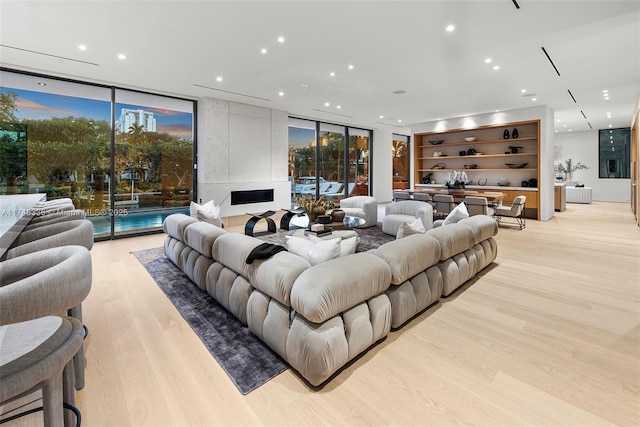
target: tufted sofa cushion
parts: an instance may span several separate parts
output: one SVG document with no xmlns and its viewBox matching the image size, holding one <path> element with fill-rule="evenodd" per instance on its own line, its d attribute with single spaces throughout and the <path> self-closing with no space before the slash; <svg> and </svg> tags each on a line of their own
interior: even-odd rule
<svg viewBox="0 0 640 427">
<path fill-rule="evenodd" d="M 439 241 L 428 234 L 415 234 L 402 239 L 389 242 L 381 246 L 372 253 L 384 260 L 389 265 L 391 272 L 391 284 L 398 285 L 431 266 L 436 264 L 440 260 L 441 254 L 441 249 Z"/>
<path fill-rule="evenodd" d="M 428 232 L 428 235 L 436 239 L 440 244 L 441 249 L 440 258 L 443 261 L 470 248 L 474 243 L 475 237 L 471 228 L 468 227 L 461 224 L 455 223 L 433 229 Z"/>
<path fill-rule="evenodd" d="M 200 222 L 198 221 L 187 226 L 184 230 L 184 243 L 208 258 L 212 258 L 212 250 L 214 242 L 219 236 L 227 233 L 225 230 L 209 223 L 205 222 Z"/>
<path fill-rule="evenodd" d="M 380 258 L 370 253 L 358 253 L 327 261 L 305 270 L 294 283 L 291 293 L 291 307 L 312 322 L 320 323 L 339 313 L 381 293 L 388 288 L 391 278 L 391 272 L 389 266 Z"/>
</svg>

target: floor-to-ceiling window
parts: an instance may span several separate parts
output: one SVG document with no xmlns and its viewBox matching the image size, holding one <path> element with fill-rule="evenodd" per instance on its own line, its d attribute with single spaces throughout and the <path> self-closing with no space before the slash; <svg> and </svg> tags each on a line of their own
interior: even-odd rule
<svg viewBox="0 0 640 427">
<path fill-rule="evenodd" d="M 370 193 L 370 151 L 372 132 L 368 130 L 297 118 L 289 118 L 289 179 L 291 183 L 292 205 L 295 205 L 299 196 L 306 195 L 316 198 L 322 196 L 335 202 L 345 197 L 361 194 L 365 195 Z"/>
<path fill-rule="evenodd" d="M 409 136 L 393 134 L 391 153 L 392 153 L 393 189 L 403 190 L 409 188 L 410 165 L 409 158 Z"/>
<path fill-rule="evenodd" d="M 44 192 L 48 199 L 69 197 L 78 209 L 83 209 L 94 225 L 94 233 L 97 238 L 159 230 L 166 215 L 176 211 L 185 211 L 192 197 L 193 133 L 194 102 L 95 85 L 60 80 L 43 76 L 10 72 L 2 70 L 0 122 L 0 194 Z"/>
</svg>

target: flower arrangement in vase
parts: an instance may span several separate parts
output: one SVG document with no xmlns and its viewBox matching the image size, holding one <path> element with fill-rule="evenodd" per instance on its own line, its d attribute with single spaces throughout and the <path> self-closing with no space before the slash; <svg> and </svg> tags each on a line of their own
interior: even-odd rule
<svg viewBox="0 0 640 427">
<path fill-rule="evenodd" d="M 467 173 L 463 171 L 454 171 L 456 170 L 450 172 L 448 176 L 446 181 L 446 185 L 450 193 L 460 193 L 464 192 L 465 186 L 468 181 Z"/>
</svg>

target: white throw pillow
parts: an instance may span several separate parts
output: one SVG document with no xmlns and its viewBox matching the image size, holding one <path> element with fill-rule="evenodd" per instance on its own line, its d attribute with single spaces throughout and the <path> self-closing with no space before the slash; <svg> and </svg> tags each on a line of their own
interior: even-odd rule
<svg viewBox="0 0 640 427">
<path fill-rule="evenodd" d="M 198 212 L 202 211 L 206 212 L 208 217 L 220 218 L 220 206 L 215 206 L 214 201 L 212 200 L 201 205 L 197 203 L 192 201 L 190 204 L 190 216 L 195 217 L 193 218 L 198 218 Z"/>
<path fill-rule="evenodd" d="M 465 218 L 468 218 L 469 216 L 465 203 L 460 203 L 450 212 L 443 222 L 443 226 L 444 225 L 455 223 Z"/>
<path fill-rule="evenodd" d="M 217 216 L 207 210 L 201 209 L 197 211 L 197 215 L 196 218 L 200 221 L 209 223 L 219 227 L 222 228 L 222 223 L 221 219 L 219 215 Z M 218 211 L 219 213 L 219 208 Z"/>
<path fill-rule="evenodd" d="M 425 234 L 426 230 L 422 221 L 419 217 L 411 223 L 405 222 L 399 228 L 395 239 L 400 239 L 407 236 L 414 234 Z"/>
<path fill-rule="evenodd" d="M 322 262 L 339 257 L 341 253 L 341 240 L 343 239 L 338 238 L 327 240 L 321 240 L 314 242 L 308 239 L 294 236 L 286 236 L 286 240 L 288 251 L 304 258 L 312 265 L 316 265 Z"/>
<path fill-rule="evenodd" d="M 340 257 L 347 255 L 355 253 L 357 247 L 358 241 L 358 236 L 353 236 L 346 238 L 340 238 L 341 242 L 340 243 Z M 323 239 L 312 235 L 307 236 L 311 242 L 316 243 L 325 240 L 334 240 L 332 239 Z"/>
</svg>

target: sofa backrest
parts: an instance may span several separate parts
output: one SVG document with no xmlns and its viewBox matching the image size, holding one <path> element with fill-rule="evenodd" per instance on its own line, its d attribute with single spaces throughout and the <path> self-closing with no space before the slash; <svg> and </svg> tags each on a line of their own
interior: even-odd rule
<svg viewBox="0 0 640 427">
<path fill-rule="evenodd" d="M 428 234 L 415 234 L 397 240 L 391 241 L 382 245 L 371 252 L 386 262 L 391 270 L 391 283 L 395 285 L 399 285 L 417 274 L 436 264 L 441 258 L 441 249 L 439 241 Z"/>
</svg>

